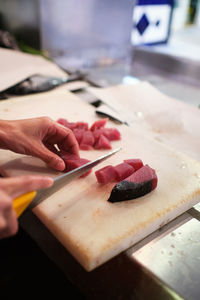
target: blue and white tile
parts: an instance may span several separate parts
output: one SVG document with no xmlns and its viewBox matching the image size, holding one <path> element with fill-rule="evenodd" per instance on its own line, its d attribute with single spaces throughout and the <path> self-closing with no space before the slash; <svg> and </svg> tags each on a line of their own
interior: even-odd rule
<svg viewBox="0 0 200 300">
<path fill-rule="evenodd" d="M 171 18 L 172 9 L 171 5 L 167 4 L 161 5 L 137 5 L 134 10 L 133 17 L 133 30 L 131 36 L 131 41 L 133 45 L 139 45 L 152 44 L 163 43 L 167 41 L 169 33 L 169 29 Z"/>
</svg>

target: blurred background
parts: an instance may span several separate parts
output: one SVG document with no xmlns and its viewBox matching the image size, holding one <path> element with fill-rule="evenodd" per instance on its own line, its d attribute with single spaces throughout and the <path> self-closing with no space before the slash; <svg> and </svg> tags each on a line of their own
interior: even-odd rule
<svg viewBox="0 0 200 300">
<path fill-rule="evenodd" d="M 25 50 L 30 50 L 29 47 L 39 50 L 45 51 L 45 53 L 67 67 L 76 68 L 86 68 L 99 65 L 110 64 L 126 57 L 127 51 L 136 46 L 145 45 L 152 50 L 199 59 L 199 53 L 200 39 L 199 35 L 200 17 L 200 5 L 199 0 L 162 0 L 158 1 L 154 0 L 113 0 L 107 1 L 87 0 L 83 1 L 79 0 L 74 1 L 70 0 L 66 1 L 62 0 L 55 1 L 51 0 L 0 0 L 0 29 L 11 33 L 16 39 L 20 47 Z"/>
<path fill-rule="evenodd" d="M 125 76 L 129 76 L 144 79 L 150 74 L 168 76 L 176 75 L 176 80 L 180 79 L 198 85 L 199 70 L 194 63 L 199 63 L 200 57 L 200 37 L 199 33 L 200 21 L 200 0 L 112 0 L 108 1 L 88 0 L 83 1 L 79 0 L 74 1 L 70 0 L 66 1 L 62 0 L 55 1 L 51 0 L 0 0 L 0 14 L 1 46 L 19 49 L 26 52 L 40 54 L 50 58 L 58 65 L 68 71 L 73 72 L 77 70 L 87 70 L 94 80 L 98 80 L 99 86 L 120 83 Z M 190 60 L 189 67 L 184 65 L 185 59 Z M 124 80 L 133 81 L 132 77 Z M 171 58 L 175 59 L 172 64 Z"/>
<path fill-rule="evenodd" d="M 190 97 L 195 105 L 199 105 L 199 94 L 200 62 L 200 0 L 194 0 L 95 0 L 66 0 L 0 0 L 0 47 L 15 49 L 34 54 L 40 54 L 55 62 L 61 68 L 69 74 L 76 72 L 82 72 L 87 73 L 88 78 L 94 82 L 96 86 L 107 86 L 122 83 L 134 83 L 138 80 L 146 80 L 168 95 L 185 101 Z"/>
</svg>

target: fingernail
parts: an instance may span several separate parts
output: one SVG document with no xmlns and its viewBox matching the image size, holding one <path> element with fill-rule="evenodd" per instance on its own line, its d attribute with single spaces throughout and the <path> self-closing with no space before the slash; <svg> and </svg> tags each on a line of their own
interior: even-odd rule
<svg viewBox="0 0 200 300">
<path fill-rule="evenodd" d="M 46 187 L 48 187 L 52 185 L 53 183 L 53 179 L 50 177 L 48 177 L 44 176 L 43 178 L 43 175 L 40 179 L 42 182 L 46 184 Z M 39 179 L 39 176 L 36 178 Z"/>
<path fill-rule="evenodd" d="M 63 161 L 58 161 L 58 163 L 56 165 L 56 169 L 62 171 L 65 169 L 65 165 Z"/>
<path fill-rule="evenodd" d="M 46 179 L 47 187 L 48 187 L 52 186 L 53 182 L 53 179 L 49 177 L 46 177 Z"/>
</svg>

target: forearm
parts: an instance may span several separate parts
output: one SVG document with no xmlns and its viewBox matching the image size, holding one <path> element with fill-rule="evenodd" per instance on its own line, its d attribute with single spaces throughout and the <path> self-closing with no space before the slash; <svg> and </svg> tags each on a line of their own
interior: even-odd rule
<svg viewBox="0 0 200 300">
<path fill-rule="evenodd" d="M 4 120 L 0 120 L 0 148 L 3 149 L 9 149 L 10 141 L 11 137 L 10 135 L 12 131 L 13 133 L 13 125 L 12 121 Z"/>
</svg>

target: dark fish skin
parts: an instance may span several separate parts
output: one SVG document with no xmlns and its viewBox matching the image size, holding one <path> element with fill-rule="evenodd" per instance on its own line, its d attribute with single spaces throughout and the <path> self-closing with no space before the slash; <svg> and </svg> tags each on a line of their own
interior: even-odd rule
<svg viewBox="0 0 200 300">
<path fill-rule="evenodd" d="M 114 188 L 113 188 L 109 198 L 108 201 L 112 203 L 135 199 L 145 195 L 152 191 L 152 180 L 142 182 L 138 183 L 124 180 L 114 186 Z"/>
</svg>

